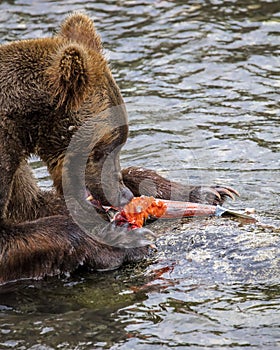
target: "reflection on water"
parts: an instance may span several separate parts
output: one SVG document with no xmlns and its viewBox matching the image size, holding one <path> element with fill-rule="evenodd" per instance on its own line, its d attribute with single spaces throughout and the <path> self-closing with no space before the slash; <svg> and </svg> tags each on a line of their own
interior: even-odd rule
<svg viewBox="0 0 280 350">
<path fill-rule="evenodd" d="M 95 19 L 96 25 L 103 37 L 106 53 L 112 64 L 112 69 L 126 101 L 130 120 L 130 136 L 122 155 L 122 165 L 144 165 L 156 169 L 166 176 L 189 183 L 222 183 L 232 185 L 241 192 L 242 197 L 232 205 L 237 208 L 255 207 L 261 221 L 279 228 L 280 171 L 279 56 L 280 9 L 279 1 L 167 1 L 162 0 L 150 1 L 22 1 L 1 1 L 0 8 L 0 24 L 1 42 L 51 35 L 67 12 L 84 9 Z M 137 266 L 131 266 L 114 272 L 31 283 L 27 281 L 0 290 L 0 348 L 33 349 L 120 349 L 219 348 L 223 347 L 277 349 L 280 345 L 279 291 L 280 270 L 279 229 L 263 228 L 251 225 L 243 226 L 233 220 L 211 220 L 156 223 L 156 230 L 168 233 L 158 240 L 159 252 L 153 261 Z M 30 161 L 42 187 L 49 188 L 51 184 L 45 168 L 35 158 Z"/>
</svg>

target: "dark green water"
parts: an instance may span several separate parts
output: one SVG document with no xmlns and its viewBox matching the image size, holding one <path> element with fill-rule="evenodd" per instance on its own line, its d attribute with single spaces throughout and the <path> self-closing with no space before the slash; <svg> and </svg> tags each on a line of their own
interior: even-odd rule
<svg viewBox="0 0 280 350">
<path fill-rule="evenodd" d="M 26 281 L 2 290 L 0 296 L 0 349 L 206 349 L 280 349 L 280 244 L 279 240 L 280 168 L 280 106 L 279 101 L 280 79 L 280 1 L 163 1 L 23 1 L 1 1 L 0 6 L 0 24 L 1 42 L 51 35 L 68 12 L 84 8 L 93 18 L 102 36 L 107 55 L 112 63 L 112 69 L 126 101 L 130 120 L 130 136 L 122 155 L 122 165 L 142 165 L 156 169 L 166 176 L 187 183 L 221 183 L 234 186 L 242 195 L 236 202 L 226 204 L 236 208 L 255 207 L 260 220 L 273 228 L 261 228 L 255 225 L 243 225 L 230 219 L 193 220 L 167 224 L 164 228 L 159 223 L 155 230 L 166 232 L 158 241 L 158 253 L 152 261 L 111 272 L 38 282 Z M 42 187 L 49 188 L 51 184 L 41 163 L 31 160 Z"/>
</svg>

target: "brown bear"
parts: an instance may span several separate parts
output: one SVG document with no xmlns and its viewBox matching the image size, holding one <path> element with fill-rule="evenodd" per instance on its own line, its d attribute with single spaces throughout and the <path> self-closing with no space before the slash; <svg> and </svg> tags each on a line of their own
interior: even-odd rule
<svg viewBox="0 0 280 350">
<path fill-rule="evenodd" d="M 93 22 L 84 14 L 76 13 L 69 16 L 63 23 L 58 33 L 50 38 L 17 41 L 0 46 L 0 172 L 1 176 L 0 195 L 0 283 L 25 278 L 40 278 L 44 276 L 71 272 L 82 266 L 89 269 L 110 269 L 115 268 L 126 262 L 133 262 L 143 258 L 149 251 L 147 244 L 136 247 L 117 247 L 98 240 L 84 229 L 74 221 L 65 203 L 65 195 L 63 182 L 70 191 L 68 195 L 75 198 L 74 211 L 79 215 L 80 211 L 88 213 L 88 220 L 93 226 L 98 220 L 97 210 L 85 199 L 89 193 L 102 204 L 123 205 L 133 197 L 142 194 L 169 199 L 172 193 L 172 199 L 221 203 L 227 196 L 232 197 L 235 191 L 229 188 L 217 187 L 207 188 L 186 186 L 166 180 L 153 171 L 133 167 L 120 171 L 119 154 L 121 147 L 126 141 L 128 132 L 127 115 L 121 94 L 104 56 L 101 40 L 95 29 Z M 47 166 L 54 185 L 54 191 L 44 192 L 38 187 L 27 162 L 28 157 L 32 154 L 38 155 Z M 115 231 L 111 224 L 103 222 L 102 230 L 106 232 Z M 78 132 L 83 126 L 85 138 L 78 139 Z M 75 147 L 68 152 L 70 142 L 76 137 Z"/>
</svg>

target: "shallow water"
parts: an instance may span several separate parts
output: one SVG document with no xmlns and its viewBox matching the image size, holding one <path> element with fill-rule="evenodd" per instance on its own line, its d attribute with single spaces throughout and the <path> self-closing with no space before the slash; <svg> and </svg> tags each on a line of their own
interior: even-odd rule
<svg viewBox="0 0 280 350">
<path fill-rule="evenodd" d="M 122 155 L 122 164 L 148 166 L 171 178 L 187 183 L 206 184 L 220 183 L 234 186 L 242 195 L 236 202 L 226 204 L 236 208 L 255 207 L 260 221 L 270 226 L 266 228 L 255 225 L 245 225 L 230 219 L 187 220 L 169 223 L 156 223 L 154 230 L 166 232 L 158 241 L 158 253 L 151 261 L 112 272 L 35 282 L 26 281 L 0 290 L 0 349 L 150 349 L 189 348 L 278 349 L 280 345 L 280 249 L 279 237 L 280 167 L 279 62 L 280 1 L 115 1 L 21 1 L 1 1 L 0 8 L 0 24 L 1 42 L 51 35 L 69 10 L 85 9 L 94 19 L 103 39 L 106 52 L 112 64 L 112 69 L 126 101 L 130 122 L 130 136 Z M 30 160 L 42 187 L 50 188 L 51 184 L 45 168 L 36 160 Z"/>
</svg>

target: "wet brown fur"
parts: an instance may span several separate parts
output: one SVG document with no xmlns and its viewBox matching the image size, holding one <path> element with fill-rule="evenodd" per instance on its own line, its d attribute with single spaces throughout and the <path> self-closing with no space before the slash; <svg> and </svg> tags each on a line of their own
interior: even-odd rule
<svg viewBox="0 0 280 350">
<path fill-rule="evenodd" d="M 161 198 L 186 199 L 197 201 L 201 198 L 200 188 L 188 187 L 172 183 L 151 171 L 134 168 L 130 168 L 121 172 L 119 165 L 119 149 L 126 141 L 128 129 L 126 112 L 124 107 L 119 111 L 117 128 L 109 109 L 123 104 L 122 96 L 113 78 L 103 53 L 101 40 L 94 27 L 93 23 L 86 15 L 77 13 L 67 17 L 56 36 L 48 38 L 18 41 L 0 46 L 0 172 L 1 176 L 0 195 L 0 283 L 23 278 L 40 278 L 46 275 L 53 275 L 73 271 L 81 266 L 91 269 L 102 269 L 115 268 L 126 262 L 136 261 L 146 256 L 147 248 L 128 249 L 112 247 L 97 241 L 74 223 L 69 215 L 63 198 L 62 177 L 62 169 L 66 150 L 74 134 L 86 120 L 91 120 L 95 123 L 93 135 L 96 140 L 92 143 L 86 173 L 86 185 L 94 197 L 105 203 L 118 200 L 123 195 L 127 201 L 132 194 L 128 191 L 127 186 L 136 195 L 140 194 L 139 189 L 142 185 L 142 194 L 153 195 Z M 26 160 L 31 154 L 37 154 L 46 164 L 54 184 L 54 191 L 44 192 L 38 187 Z M 113 151 L 118 146 L 118 150 L 114 155 L 106 183 L 107 189 L 112 195 L 112 199 L 105 198 L 100 182 L 101 170 L 104 163 L 104 155 Z M 86 200 L 79 193 L 81 202 Z M 149 180 L 143 185 L 145 179 Z"/>
</svg>

